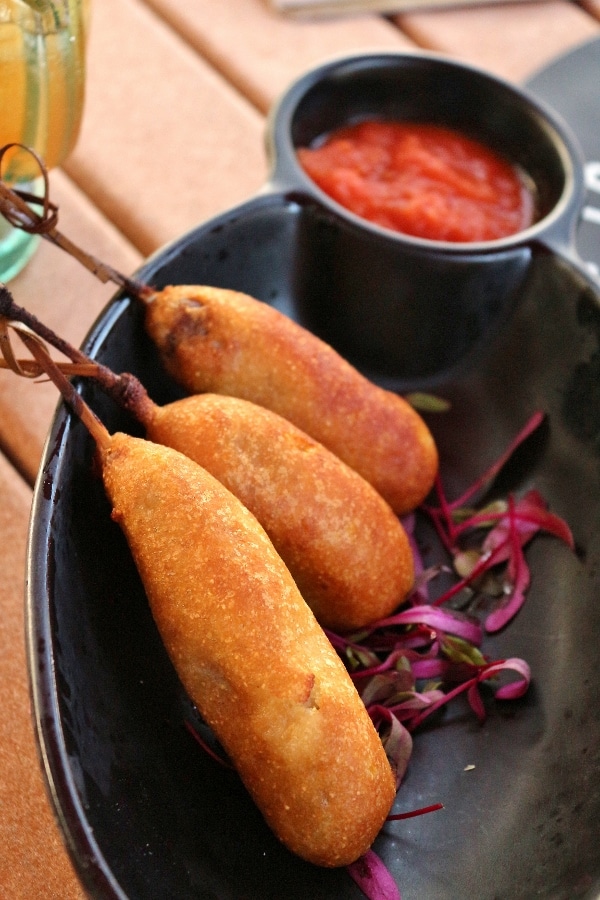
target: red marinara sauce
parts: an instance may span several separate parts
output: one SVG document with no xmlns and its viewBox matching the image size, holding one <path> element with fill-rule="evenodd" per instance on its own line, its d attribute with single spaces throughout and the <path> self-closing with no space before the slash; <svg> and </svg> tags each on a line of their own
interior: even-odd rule
<svg viewBox="0 0 600 900">
<path fill-rule="evenodd" d="M 340 204 L 359 216 L 386 228 L 425 239 L 455 242 L 470 242 L 495 240 L 518 232 L 532 224 L 535 216 L 535 199 L 517 169 L 489 148 L 458 132 L 432 124 L 368 120 L 333 131 L 319 146 L 298 149 L 298 158 L 305 171 L 320 188 Z"/>
</svg>

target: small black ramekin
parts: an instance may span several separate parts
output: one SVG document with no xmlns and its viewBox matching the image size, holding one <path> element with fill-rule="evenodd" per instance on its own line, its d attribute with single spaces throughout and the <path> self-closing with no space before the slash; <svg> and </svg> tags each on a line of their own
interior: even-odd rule
<svg viewBox="0 0 600 900">
<path fill-rule="evenodd" d="M 534 246 L 546 248 L 573 258 L 572 238 L 584 195 L 583 160 L 576 140 L 558 116 L 529 93 L 483 71 L 433 54 L 381 53 L 345 57 L 319 66 L 296 80 L 272 111 L 266 137 L 272 168 L 267 188 L 297 198 L 304 209 L 294 274 L 304 322 L 364 370 L 379 378 L 423 377 L 443 370 L 462 358 L 509 306 L 527 275 Z M 532 226 L 512 236 L 488 242 L 454 243 L 422 239 L 393 232 L 364 220 L 336 203 L 307 176 L 297 160 L 297 150 L 342 125 L 369 118 L 433 123 L 450 127 L 481 141 L 519 167 L 535 186 L 539 216 Z"/>
</svg>

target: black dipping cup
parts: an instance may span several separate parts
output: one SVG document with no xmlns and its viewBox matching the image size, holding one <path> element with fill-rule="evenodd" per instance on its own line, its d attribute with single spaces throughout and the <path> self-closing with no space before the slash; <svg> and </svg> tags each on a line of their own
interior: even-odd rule
<svg viewBox="0 0 600 900">
<path fill-rule="evenodd" d="M 267 190 L 281 191 L 303 207 L 294 275 L 294 286 L 303 323 L 377 381 L 390 384 L 435 375 L 453 365 L 481 340 L 510 307 L 527 274 L 535 245 L 573 258 L 572 241 L 584 194 L 583 159 L 575 139 L 560 118 L 525 91 L 480 70 L 431 54 L 383 53 L 345 57 L 315 68 L 296 81 L 272 110 L 267 135 L 272 171 Z M 295 152 L 335 129 L 368 118 L 432 123 L 455 129 L 487 145 L 521 169 L 535 187 L 538 215 L 534 225 L 512 236 L 494 241 L 458 243 L 420 239 L 379 227 L 345 209 L 322 191 L 302 169 Z"/>
</svg>

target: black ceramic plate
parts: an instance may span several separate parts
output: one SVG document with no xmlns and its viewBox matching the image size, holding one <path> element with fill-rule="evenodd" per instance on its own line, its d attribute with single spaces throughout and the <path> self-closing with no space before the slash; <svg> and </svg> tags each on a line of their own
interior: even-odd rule
<svg viewBox="0 0 600 900">
<path fill-rule="evenodd" d="M 443 475 L 450 493 L 467 484 L 495 458 L 536 409 L 547 412 L 548 422 L 505 472 L 499 489 L 520 491 L 535 485 L 575 532 L 576 555 L 554 540 L 538 537 L 528 552 L 534 579 L 527 604 L 511 627 L 488 643 L 490 654 L 524 656 L 532 665 L 533 685 L 523 701 L 493 705 L 483 727 L 461 709 L 416 736 L 414 755 L 395 808 L 405 811 L 440 800 L 444 811 L 387 826 L 374 846 L 396 878 L 404 900 L 596 897 L 600 884 L 600 713 L 599 646 L 600 624 L 600 296 L 576 270 L 546 250 L 534 251 L 527 280 L 517 299 L 456 366 L 431 376 L 426 384 L 408 378 L 397 389 L 425 387 L 449 398 L 452 410 L 431 420 L 441 453 Z M 337 900 L 361 897 L 345 871 L 322 871 L 291 856 L 272 836 L 233 773 L 221 769 L 200 750 L 184 725 L 192 713 L 157 636 L 134 566 L 93 469 L 91 444 L 82 426 L 60 410 L 51 433 L 35 497 L 30 545 L 29 618 L 32 681 L 45 769 L 57 811 L 79 873 L 92 894 L 99 897 Z M 247 291 L 302 320 L 303 299 L 296 290 L 294 273 L 304 264 L 296 234 L 311 210 L 279 196 L 265 196 L 195 231 L 152 260 L 141 275 L 154 283 L 205 282 Z M 91 333 L 87 347 L 115 369 L 134 370 L 159 403 L 176 396 L 143 332 L 140 310 L 124 296 L 108 308 Z M 108 402 L 85 387 L 86 396 L 111 429 L 132 427 Z"/>
<path fill-rule="evenodd" d="M 522 491 L 535 485 L 575 532 L 576 554 L 554 539 L 538 536 L 527 552 L 533 578 L 528 602 L 512 625 L 485 645 L 492 657 L 523 656 L 532 666 L 533 686 L 520 702 L 492 703 L 482 726 L 460 705 L 416 735 L 414 753 L 395 808 L 401 812 L 441 801 L 442 812 L 387 825 L 375 845 L 407 900 L 508 900 L 597 898 L 600 891 L 600 678 L 600 289 L 573 264 L 536 242 L 518 254 L 519 278 L 490 315 L 481 313 L 472 295 L 469 315 L 457 321 L 461 298 L 452 290 L 442 316 L 424 315 L 406 283 L 404 308 L 411 317 L 379 329 L 390 342 L 401 381 L 381 354 L 361 355 L 370 326 L 358 303 L 349 342 L 333 306 L 324 320 L 310 303 L 351 293 L 353 271 L 370 297 L 400 290 L 376 252 L 382 238 L 375 236 L 365 263 L 355 261 L 356 229 L 301 191 L 271 190 L 191 233 L 152 258 L 139 276 L 156 285 L 202 282 L 246 291 L 323 334 L 373 377 L 398 392 L 425 389 L 447 397 L 451 411 L 431 418 L 447 492 L 454 496 L 494 461 L 537 409 L 547 413 L 545 425 L 526 443 L 500 476 L 497 491 Z M 92 896 L 109 898 L 231 900 L 359 900 L 362 895 L 345 871 L 320 870 L 290 855 L 268 830 L 235 774 L 220 767 L 201 751 L 185 725 L 195 717 L 159 641 L 139 579 L 119 528 L 112 523 L 85 429 L 60 407 L 49 438 L 35 494 L 29 550 L 28 625 L 31 680 L 44 769 L 54 804 L 79 874 Z M 111 367 L 137 373 L 158 404 L 180 395 L 166 376 L 143 329 L 141 308 L 120 294 L 93 327 L 85 348 Z M 110 429 L 134 430 L 133 423 L 87 384 L 82 392 Z M 477 289 L 486 298 L 499 276 L 493 264 Z M 427 266 L 427 255 L 418 256 L 412 272 Z"/>
</svg>

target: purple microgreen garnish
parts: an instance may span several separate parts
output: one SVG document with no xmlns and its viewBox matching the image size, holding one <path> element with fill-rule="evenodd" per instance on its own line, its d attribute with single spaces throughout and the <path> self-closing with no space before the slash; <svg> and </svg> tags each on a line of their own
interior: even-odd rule
<svg viewBox="0 0 600 900">
<path fill-rule="evenodd" d="M 435 803 L 421 808 L 402 813 L 392 814 L 387 817 L 386 821 L 396 821 L 416 817 L 440 810 L 444 808 L 443 803 Z"/>
<path fill-rule="evenodd" d="M 409 732 L 394 713 L 389 709 L 381 708 L 383 712 L 383 718 L 387 718 L 389 727 L 387 731 L 380 732 L 382 737 L 382 742 L 395 777 L 396 785 L 396 790 L 398 790 L 409 763 L 412 752 L 413 741 Z"/>
<path fill-rule="evenodd" d="M 414 603 L 429 603 L 428 583 L 431 577 L 430 572 L 425 571 L 418 545 L 415 538 L 416 517 L 413 513 L 405 516 L 401 519 L 402 524 L 407 535 L 412 552 L 414 568 L 415 581 L 411 598 Z"/>
<path fill-rule="evenodd" d="M 348 872 L 368 900 L 402 900 L 397 886 L 389 871 L 383 862 L 373 851 L 370 850 L 355 862 L 346 867 Z M 401 813 L 390 814 L 385 821 L 398 821 L 416 817 L 444 809 L 443 803 L 435 803 L 427 806 Z"/>
<path fill-rule="evenodd" d="M 448 610 L 442 610 L 433 605 L 425 604 L 418 606 L 413 606 L 403 610 L 394 615 L 376 622 L 373 627 L 378 629 L 396 625 L 411 625 L 423 624 L 443 632 L 457 635 L 476 644 L 481 644 L 482 633 L 480 625 L 476 622 L 457 612 Z"/>
<path fill-rule="evenodd" d="M 543 421 L 545 416 L 537 411 L 500 457 L 457 500 L 448 501 L 439 476 L 436 483 L 437 505 L 422 507 L 434 524 L 444 549 L 451 557 L 453 569 L 441 562 L 425 568 L 421 560 L 415 537 L 415 515 L 405 517 L 403 523 L 414 551 L 416 576 L 414 592 L 396 613 L 376 622 L 359 634 L 349 636 L 329 635 L 341 655 L 382 739 L 389 738 L 395 720 L 411 734 L 428 718 L 462 694 L 478 720 L 483 721 L 487 713 L 481 686 L 485 682 L 498 700 L 518 699 L 527 691 L 531 677 L 527 663 L 517 658 L 490 660 L 482 648 L 484 634 L 505 627 L 523 605 L 531 579 L 524 549 L 538 533 L 544 532 L 574 547 L 573 537 L 566 523 L 551 511 L 537 490 L 529 490 L 521 497 L 510 496 L 470 506 L 474 497 L 487 489 L 510 457 Z M 452 585 L 433 601 L 425 601 L 432 585 L 440 574 L 456 573 Z M 453 606 L 469 603 L 470 613 L 443 605 L 454 599 Z M 500 674 L 513 679 L 501 684 Z"/>
<path fill-rule="evenodd" d="M 412 732 L 430 715 L 442 706 L 462 693 L 466 693 L 469 704 L 480 722 L 484 721 L 486 714 L 485 708 L 479 692 L 479 686 L 482 682 L 496 677 L 503 671 L 516 671 L 520 678 L 497 690 L 496 695 L 497 699 L 515 699 L 523 695 L 529 687 L 531 676 L 529 667 L 525 661 L 515 658 L 499 660 L 477 668 L 476 673 L 446 693 L 444 697 L 419 713 L 408 726 Z"/>
<path fill-rule="evenodd" d="M 497 460 L 457 499 L 448 504 L 450 510 L 462 507 L 474 496 L 489 486 L 506 463 L 522 443 L 541 425 L 545 418 L 545 413 L 538 411 L 533 414 L 524 427 Z"/>
<path fill-rule="evenodd" d="M 523 549 L 537 533 L 545 532 L 565 542 L 570 549 L 574 549 L 573 537 L 566 523 L 556 515 L 550 512 L 542 496 L 535 490 L 530 490 L 518 499 L 511 495 L 505 500 L 495 500 L 478 510 L 464 505 L 490 484 L 515 450 L 544 420 L 543 413 L 535 413 L 499 459 L 456 500 L 450 501 L 446 498 L 440 477 L 436 482 L 438 505 L 423 507 L 431 519 L 443 545 L 452 558 L 454 569 L 459 579 L 433 602 L 438 607 L 464 592 L 489 598 L 500 597 L 500 602 L 485 619 L 484 625 L 487 632 L 495 632 L 505 627 L 523 605 L 530 582 L 530 573 Z"/>
<path fill-rule="evenodd" d="M 347 871 L 368 900 L 401 900 L 401 896 L 397 886 L 391 874 L 380 858 L 371 850 L 347 867 Z"/>
<path fill-rule="evenodd" d="M 497 672 L 491 674 L 498 674 L 502 670 L 506 671 L 511 670 L 521 676 L 522 678 L 510 681 L 496 690 L 496 698 L 509 700 L 518 698 L 524 695 L 528 688 L 531 680 L 531 674 L 529 666 L 523 660 L 516 658 L 511 658 L 506 660 L 501 664 L 495 664 L 499 667 Z"/>
<path fill-rule="evenodd" d="M 515 526 L 514 505 L 512 499 L 509 508 L 509 529 L 508 546 L 510 551 L 506 579 L 506 599 L 486 618 L 485 625 L 487 632 L 495 632 L 504 627 L 514 616 L 523 605 L 530 582 L 530 573 L 523 550 L 523 545 L 519 537 L 518 531 Z"/>
</svg>

